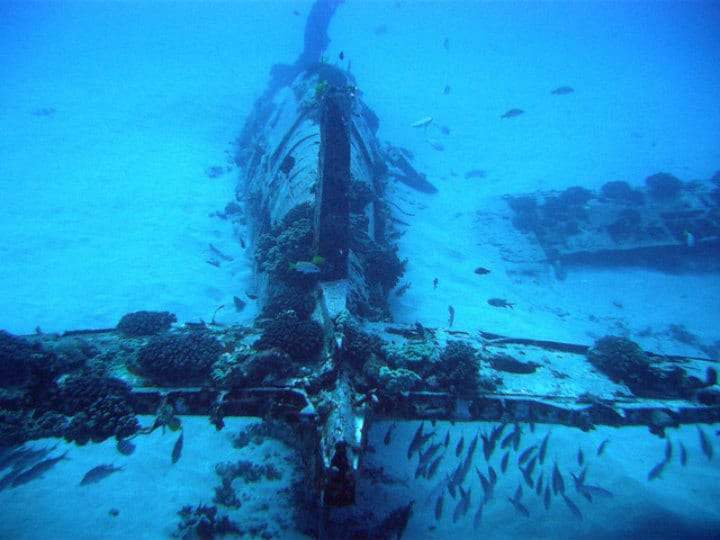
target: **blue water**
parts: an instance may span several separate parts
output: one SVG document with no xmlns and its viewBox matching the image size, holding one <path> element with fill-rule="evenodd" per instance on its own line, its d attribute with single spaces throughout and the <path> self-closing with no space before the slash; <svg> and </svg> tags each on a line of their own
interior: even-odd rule
<svg viewBox="0 0 720 540">
<path fill-rule="evenodd" d="M 685 181 L 707 182 L 720 168 L 720 6 L 717 2 L 437 2 L 345 0 L 331 21 L 325 60 L 351 70 L 366 102 L 380 118 L 379 139 L 413 151 L 416 165 L 440 191 L 435 195 L 418 194 L 397 185 L 391 191 L 403 208 L 414 214 L 410 231 L 400 241 L 400 255 L 409 260 L 404 281 L 412 283 L 406 294 L 389 298 L 395 321 L 439 326 L 447 324 L 447 305 L 455 306 L 455 327 L 587 344 L 606 334 L 624 334 L 651 351 L 708 358 L 720 342 L 720 280 L 715 272 L 671 274 L 652 268 L 578 269 L 559 282 L 547 268 L 539 275 L 524 277 L 512 272 L 539 263 L 530 241 L 511 228 L 503 196 L 580 186 L 594 190 L 612 179 L 642 187 L 645 178 L 663 170 Z M 0 10 L 0 328 L 16 334 L 113 327 L 124 313 L 143 309 L 172 311 L 180 322 L 203 320 L 253 287 L 252 256 L 237 240 L 248 233 L 212 216 L 232 200 L 242 172 L 233 161 L 235 139 L 276 63 L 293 63 L 302 47 L 305 18 L 313 2 L 238 1 L 234 2 L 2 2 Z M 674 467 L 650 484 L 646 474 L 663 455 L 665 442 L 641 429 L 601 428 L 588 434 L 568 428 L 538 427 L 534 442 L 553 431 L 553 461 L 572 463 L 580 446 L 591 458 L 591 480 L 614 492 L 613 500 L 581 501 L 582 523 L 557 499 L 550 514 L 526 492 L 530 514 L 526 520 L 505 501 L 516 487 L 510 480 L 485 515 L 480 531 L 473 531 L 472 518 L 482 490 L 472 470 L 472 511 L 453 523 L 454 502 L 446 496 L 444 517 L 435 521 L 432 507 L 417 501 L 405 538 L 521 538 L 720 538 L 717 424 L 703 426 L 715 449 L 714 462 L 703 455 L 695 425 L 672 430 L 671 440 L 686 445 L 690 465 Z M 151 447 L 127 460 L 134 481 L 111 477 L 115 491 L 137 492 L 141 504 L 102 491 L 77 492 L 75 476 L 115 452 L 111 442 L 86 447 L 48 474 L 48 480 L 0 492 L 0 538 L 165 538 L 174 530 L 178 506 L 212 500 L 213 463 L 228 458 L 230 440 L 202 422 L 190 426 L 186 469 L 161 479 Z M 404 455 L 417 424 L 400 425 L 388 447 L 382 441 L 387 425 L 380 423 L 370 433 L 374 464 L 408 482 L 360 490 L 379 516 L 433 488 L 428 481 L 413 482 L 414 465 Z M 295 538 L 285 506 L 274 499 L 272 485 L 262 499 L 246 503 L 239 515 L 264 515 L 280 538 Z M 216 318 L 222 324 L 251 324 L 259 310 L 250 301 L 242 312 L 222 308 Z M 102 496 L 121 509 L 119 520 L 108 518 L 106 508 L 79 513 Z M 489 431 L 489 424 L 452 426 L 453 447 L 460 436 Z M 161 524 L 133 513 L 161 499 Z M 218 267 L 208 264 L 210 243 L 233 259 Z M 488 308 L 486 298 L 503 297 L 516 303 L 513 311 Z M 594 452 L 605 437 L 613 440 L 603 461 Z M 430 130 L 410 127 L 428 115 L 434 119 Z M 484 281 L 472 273 L 478 265 L 494 270 Z M 679 340 L 672 327 L 687 329 L 695 340 Z M 567 84 L 573 93 L 555 97 L 550 90 Z M 485 171 L 483 179 L 463 177 L 473 168 Z M 513 119 L 500 116 L 514 107 L 525 111 Z M 257 447 L 257 456 L 278 450 Z"/>
</svg>

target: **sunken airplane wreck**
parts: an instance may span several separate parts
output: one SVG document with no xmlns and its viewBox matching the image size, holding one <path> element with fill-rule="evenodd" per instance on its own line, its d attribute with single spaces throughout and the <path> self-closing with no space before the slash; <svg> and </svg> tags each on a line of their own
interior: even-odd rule
<svg viewBox="0 0 720 540">
<path fill-rule="evenodd" d="M 605 337 L 592 347 L 416 325 L 390 324 L 386 298 L 405 267 L 390 239 L 397 225 L 384 187 L 393 181 L 426 182 L 397 151 L 376 141 L 377 119 L 364 103 L 351 75 L 333 66 L 320 64 L 302 72 L 259 107 L 248 123 L 263 126 L 245 133 L 238 157 L 245 173 L 236 190 L 252 230 L 256 287 L 251 293 L 263 307 L 253 327 L 197 323 L 174 325 L 175 317 L 168 313 L 138 312 L 124 316 L 117 328 L 17 337 L 0 333 L 0 350 L 14 362 L 12 381 L 6 377 L 2 406 L 6 417 L 15 419 L 3 429 L 5 443 L 58 434 L 81 443 L 116 436 L 122 444 L 141 433 L 135 414 L 157 414 L 155 425 L 177 430 L 176 413 L 206 415 L 219 430 L 226 416 L 256 416 L 293 430 L 307 476 L 302 501 L 305 533 L 328 538 L 335 508 L 354 505 L 370 425 L 376 420 L 489 421 L 500 423 L 490 432 L 455 446 L 459 466 L 443 483 L 434 503 L 436 515 L 441 514 L 445 489 L 460 496 L 454 520 L 465 514 L 470 495 L 462 486 L 476 449 L 489 457 L 495 448 L 506 453 L 500 470 L 476 471 L 487 496 L 507 465 L 509 449 L 518 447 L 524 424 L 562 424 L 589 430 L 596 424 L 648 426 L 655 434 L 684 423 L 711 423 L 720 420 L 720 405 L 712 362 L 701 359 L 652 355 L 624 338 Z M 538 489 L 549 502 L 551 489 L 575 514 L 577 507 L 566 497 L 559 470 L 543 482 L 532 474 L 545 458 L 546 437 L 520 456 L 526 489 Z M 526 378 L 541 366 L 551 370 L 587 362 L 597 370 L 567 381 L 561 394 L 539 395 L 528 393 Z M 407 452 L 420 455 L 419 475 L 432 476 L 438 468 L 438 442 L 426 446 L 430 431 L 421 424 Z M 413 507 L 400 507 L 375 526 L 400 533 Z M 575 478 L 579 493 L 603 497 L 603 488 Z M 508 501 L 523 516 L 522 487 Z M 67 350 L 79 350 L 85 362 L 69 362 Z M 180 435 L 173 456 L 177 461 L 183 440 Z"/>
<path fill-rule="evenodd" d="M 244 173 L 237 187 L 237 199 L 245 208 L 226 217 L 249 222 L 255 259 L 255 289 L 248 294 L 262 305 L 260 316 L 251 327 L 198 323 L 175 325 L 172 314 L 152 312 L 128 313 L 114 329 L 31 335 L 21 338 L 0 332 L 0 349 L 8 366 L 3 391 L 4 443 L 58 434 L 79 442 L 117 437 L 121 453 L 131 438 L 143 433 L 134 415 L 157 414 L 154 427 L 177 429 L 176 413 L 204 415 L 220 430 L 225 416 L 256 416 L 292 432 L 306 472 L 298 527 L 316 537 L 335 538 L 333 509 L 354 506 L 371 424 L 379 420 L 423 420 L 408 448 L 408 458 L 418 453 L 422 476 L 437 472 L 439 441 L 428 445 L 428 424 L 437 420 L 498 422 L 490 432 L 453 444 L 459 466 L 443 481 L 433 499 L 435 516 L 442 515 L 445 490 L 459 497 L 452 521 L 467 514 L 471 495 L 462 485 L 476 451 L 488 459 L 495 451 L 504 453 L 500 469 L 475 470 L 488 500 L 499 474 L 505 473 L 511 449 L 518 450 L 525 426 L 562 424 L 590 431 L 594 425 L 645 425 L 658 434 L 671 425 L 720 422 L 720 398 L 711 361 L 647 353 L 626 338 L 603 337 L 593 347 L 460 330 L 391 324 L 386 300 L 405 269 L 392 240 L 399 225 L 385 187 L 396 180 L 429 194 L 435 190 L 403 151 L 377 141 L 378 119 L 364 103 L 351 73 L 323 62 L 282 73 L 282 81 L 259 100 L 239 139 L 237 160 Z M 548 507 L 552 495 L 564 499 L 569 511 L 578 516 L 579 509 L 565 493 L 564 477 L 556 462 L 544 481 L 533 472 L 545 462 L 547 435 L 518 456 L 527 487 L 519 487 L 508 501 L 520 515 L 527 515 L 522 492 L 535 489 Z M 587 363 L 598 371 L 582 370 L 553 395 L 528 393 L 526 378 L 539 368 L 562 371 L 562 365 Z M 371 527 L 401 536 L 414 504 L 409 501 Z M 586 482 L 582 474 L 572 479 L 581 496 L 608 497 L 607 489 Z M 183 441 L 181 433 L 171 459 L 179 459 Z M 68 350 L 78 351 L 84 360 L 69 360 Z"/>
</svg>

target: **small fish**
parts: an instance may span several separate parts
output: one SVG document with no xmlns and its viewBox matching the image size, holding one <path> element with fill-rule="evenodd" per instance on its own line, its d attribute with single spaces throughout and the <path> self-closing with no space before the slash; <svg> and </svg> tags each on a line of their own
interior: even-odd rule
<svg viewBox="0 0 720 540">
<path fill-rule="evenodd" d="M 222 260 L 228 261 L 229 262 L 234 260 L 233 257 L 229 256 L 225 254 L 219 249 L 211 243 L 208 244 L 209 250 L 209 251 L 217 257 Z"/>
<path fill-rule="evenodd" d="M 581 448 L 578 449 L 577 457 L 577 461 L 579 466 L 582 467 L 584 463 L 584 456 L 583 452 Z"/>
<path fill-rule="evenodd" d="M 507 469 L 509 458 L 509 451 L 504 454 L 504 455 L 501 461 L 501 470 L 504 474 L 505 473 Z"/>
<path fill-rule="evenodd" d="M 312 262 L 308 261 L 299 261 L 294 263 L 289 263 L 289 268 L 298 272 L 309 275 L 316 274 L 320 273 L 320 269 L 317 265 Z"/>
<path fill-rule="evenodd" d="M 470 487 L 466 492 L 460 484 L 458 487 L 460 494 L 460 499 L 453 513 L 452 521 L 454 523 L 461 517 L 465 516 L 469 508 L 471 499 L 471 491 Z"/>
<path fill-rule="evenodd" d="M 529 517 L 529 512 L 527 508 L 521 503 L 522 493 L 522 489 L 519 484 L 513 497 L 507 500 L 512 504 L 516 511 L 526 517 Z"/>
<path fill-rule="evenodd" d="M 492 466 L 488 466 L 488 476 L 490 481 L 493 486 L 497 483 L 497 475 L 495 470 Z"/>
<path fill-rule="evenodd" d="M 582 514 L 576 504 L 569 498 L 563 493 L 562 496 L 566 504 L 571 511 L 579 520 L 583 520 L 583 518 Z"/>
<path fill-rule="evenodd" d="M 344 60 L 345 56 L 343 51 L 342 50 L 339 54 L 339 60 L 342 61 Z"/>
<path fill-rule="evenodd" d="M 682 466 L 685 467 L 687 464 L 687 452 L 685 447 L 683 443 L 681 442 L 679 443 L 680 449 L 680 461 Z"/>
<path fill-rule="evenodd" d="M 421 422 L 418 427 L 411 441 L 407 451 L 407 459 L 411 459 L 414 453 L 418 451 L 421 445 L 421 439 L 423 435 L 424 422 Z"/>
<path fill-rule="evenodd" d="M 473 530 L 476 530 L 475 531 L 479 528 L 482 518 L 482 514 L 484 505 L 484 501 L 482 502 L 481 502 L 474 516 L 473 521 Z"/>
<path fill-rule="evenodd" d="M 545 436 L 542 441 L 539 449 L 538 456 L 540 464 L 543 464 L 545 458 L 550 432 L 548 432 Z"/>
<path fill-rule="evenodd" d="M 524 110 L 516 108 L 514 108 L 505 112 L 500 118 L 503 119 L 511 118 L 519 116 L 524 113 Z"/>
<path fill-rule="evenodd" d="M 608 443 L 609 443 L 609 439 L 604 439 L 599 445 L 596 452 L 597 456 L 602 456 Z"/>
<path fill-rule="evenodd" d="M 543 485 L 543 472 L 541 471 L 539 475 L 538 479 L 536 483 L 536 493 L 539 497 L 540 496 L 542 495 Z"/>
<path fill-rule="evenodd" d="M 649 482 L 659 477 L 662 473 L 666 464 L 664 460 L 654 466 L 649 472 L 647 478 Z"/>
<path fill-rule="evenodd" d="M 556 462 L 554 465 L 552 476 L 552 485 L 553 491 L 556 495 L 559 493 L 564 493 L 565 488 L 563 479 L 559 469 Z"/>
<path fill-rule="evenodd" d="M 440 125 L 439 128 L 440 132 L 444 135 L 450 135 L 451 131 L 449 127 L 444 125 Z M 457 174 L 453 173 L 454 176 L 457 176 L 455 175 Z"/>
<path fill-rule="evenodd" d="M 435 518 L 438 522 L 441 519 L 443 510 L 444 500 L 444 493 L 442 493 L 438 498 L 435 505 L 434 516 L 435 514 Z"/>
<path fill-rule="evenodd" d="M 518 465 L 521 465 L 525 463 L 528 459 L 533 451 L 534 451 L 536 447 L 537 446 L 533 445 L 523 451 L 520 455 L 518 459 Z"/>
<path fill-rule="evenodd" d="M 552 96 L 553 95 L 566 95 L 574 92 L 573 88 L 569 86 L 560 86 L 551 91 Z"/>
<path fill-rule="evenodd" d="M 373 29 L 373 33 L 377 36 L 383 35 L 387 33 L 387 26 L 383 24 L 381 24 Z"/>
<path fill-rule="evenodd" d="M 503 308 L 508 308 L 513 309 L 514 305 L 506 300 L 501 298 L 491 298 L 487 300 L 488 304 L 494 307 Z"/>
<path fill-rule="evenodd" d="M 582 484 L 581 488 L 581 492 L 582 491 L 596 497 L 607 498 L 611 498 L 614 496 L 613 493 L 606 489 L 599 486 Z"/>
<path fill-rule="evenodd" d="M 697 428 L 701 447 L 703 452 L 709 461 L 711 461 L 713 457 L 713 449 L 711 444 L 704 431 L 698 426 Z"/>
<path fill-rule="evenodd" d="M 452 305 L 448 306 L 448 328 L 451 328 L 453 324 L 455 316 L 455 311 L 454 307 Z"/>
<path fill-rule="evenodd" d="M 666 442 L 665 449 L 665 460 L 668 464 L 671 461 L 673 453 L 672 443 L 671 442 L 669 438 Z"/>
<path fill-rule="evenodd" d="M 432 116 L 427 116 L 411 124 L 411 127 L 417 128 L 421 127 L 425 127 L 431 124 L 433 120 Z"/>
<path fill-rule="evenodd" d="M 476 269 L 475 267 L 474 273 L 478 275 L 485 275 L 490 273 L 491 272 L 489 269 L 482 267 L 477 267 Z"/>
<path fill-rule="evenodd" d="M 456 446 L 455 453 L 456 457 L 460 456 L 464 448 L 464 436 L 461 436 L 461 437 Z"/>
<path fill-rule="evenodd" d="M 434 150 L 439 151 L 444 151 L 444 145 L 438 141 L 434 139 L 428 139 L 429 144 Z"/>
<path fill-rule="evenodd" d="M 245 291 L 246 296 L 251 300 L 256 300 L 258 299 L 258 295 L 254 293 L 247 291 Z"/>
<path fill-rule="evenodd" d="M 434 456 L 437 451 L 439 450 L 442 445 L 441 443 L 436 443 L 430 445 L 426 450 L 420 453 L 419 460 L 419 466 L 425 468 L 430 462 Z"/>
<path fill-rule="evenodd" d="M 66 459 L 67 451 L 65 451 L 62 455 L 52 458 L 48 458 L 37 463 L 30 468 L 20 473 L 12 479 L 11 486 L 13 487 L 17 487 L 40 477 L 46 472 L 55 466 L 60 461 Z"/>
<path fill-rule="evenodd" d="M 130 455 L 134 452 L 135 448 L 135 444 L 129 440 L 124 438 L 117 439 L 116 448 L 120 454 L 126 455 Z"/>
<path fill-rule="evenodd" d="M 449 85 L 447 85 L 443 88 L 442 95 L 449 95 L 451 92 L 451 86 Z"/>
<path fill-rule="evenodd" d="M 549 481 L 545 488 L 543 499 L 543 503 L 546 510 L 546 511 L 549 510 L 551 503 L 551 498 Z"/>
<path fill-rule="evenodd" d="M 204 261 L 208 264 L 218 268 L 222 265 L 221 264 L 218 260 L 213 259 L 212 259 Z"/>
<path fill-rule="evenodd" d="M 510 433 L 504 437 L 501 443 L 501 449 L 505 449 L 511 446 L 514 441 L 515 436 L 514 432 Z"/>
<path fill-rule="evenodd" d="M 432 479 L 436 473 L 441 462 L 444 456 L 444 453 L 436 458 L 432 462 L 427 469 L 425 476 L 428 479 Z"/>
<path fill-rule="evenodd" d="M 487 174 L 485 170 L 479 169 L 473 169 L 468 171 L 467 171 L 464 176 L 465 179 L 478 178 L 485 178 Z"/>
<path fill-rule="evenodd" d="M 433 289 L 434 291 L 437 287 L 439 282 L 438 279 L 439 278 L 434 278 L 433 281 Z"/>
<path fill-rule="evenodd" d="M 108 476 L 116 472 L 123 470 L 123 467 L 116 467 L 111 464 L 102 464 L 91 469 L 84 475 L 79 485 L 83 486 L 99 482 Z"/>
<path fill-rule="evenodd" d="M 391 442 L 392 438 L 392 434 L 395 428 L 396 428 L 396 424 L 392 423 L 388 428 L 384 436 L 383 442 L 385 446 L 388 446 Z"/>
<path fill-rule="evenodd" d="M 183 445 L 183 433 L 182 430 L 173 447 L 171 458 L 173 465 L 180 459 L 182 451 Z"/>
<path fill-rule="evenodd" d="M 484 501 L 488 501 L 492 498 L 493 490 L 492 486 L 489 480 L 483 475 L 481 471 L 476 467 L 476 472 L 480 480 L 484 495 Z"/>
<path fill-rule="evenodd" d="M 449 446 L 450 440 L 450 431 L 448 428 L 443 444 L 446 448 Z"/>
<path fill-rule="evenodd" d="M 449 38 L 445 37 L 443 41 L 443 46 L 446 51 L 449 51 Z"/>
<path fill-rule="evenodd" d="M 532 476 L 534 469 L 537 457 L 535 456 L 530 460 L 525 468 L 520 468 L 524 479 L 527 485 L 530 489 L 533 489 L 534 483 Z"/>
</svg>

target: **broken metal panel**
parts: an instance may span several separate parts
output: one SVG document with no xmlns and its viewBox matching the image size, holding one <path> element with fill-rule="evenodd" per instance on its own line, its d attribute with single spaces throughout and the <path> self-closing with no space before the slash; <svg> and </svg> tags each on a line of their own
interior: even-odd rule
<svg viewBox="0 0 720 540">
<path fill-rule="evenodd" d="M 643 265 L 671 270 L 720 271 L 716 256 L 720 250 L 720 189 L 707 182 L 683 183 L 661 172 L 657 177 L 672 178 L 677 184 L 674 191 L 664 193 L 650 187 L 631 188 L 622 182 L 609 182 L 598 193 L 575 187 L 560 192 L 554 191 L 508 197 L 509 203 L 515 214 L 513 222 L 520 231 L 533 233 L 544 250 L 549 260 L 571 265 Z M 620 195 L 614 192 L 621 186 Z"/>
</svg>

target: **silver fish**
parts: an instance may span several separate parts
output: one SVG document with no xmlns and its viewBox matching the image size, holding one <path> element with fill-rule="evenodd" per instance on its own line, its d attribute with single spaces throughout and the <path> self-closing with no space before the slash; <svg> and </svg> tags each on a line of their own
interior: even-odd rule
<svg viewBox="0 0 720 540">
<path fill-rule="evenodd" d="M 46 472 L 55 466 L 60 461 L 66 458 L 68 451 L 65 451 L 62 455 L 52 458 L 48 458 L 35 464 L 30 468 L 20 473 L 12 479 L 11 486 L 16 487 L 31 481 L 42 476 Z"/>
<path fill-rule="evenodd" d="M 666 442 L 665 451 L 665 461 L 669 463 L 671 461 L 673 452 L 672 444 L 669 438 Z"/>
<path fill-rule="evenodd" d="M 504 454 L 504 455 L 501 461 L 501 473 L 505 473 L 507 469 L 509 458 L 509 451 Z"/>
<path fill-rule="evenodd" d="M 682 466 L 685 467 L 687 464 L 687 452 L 685 447 L 683 443 L 679 443 L 680 447 L 680 461 Z"/>
<path fill-rule="evenodd" d="M 122 471 L 124 467 L 116 467 L 111 464 L 102 464 L 88 471 L 81 480 L 79 485 L 83 486 L 99 482 L 115 472 Z"/>
<path fill-rule="evenodd" d="M 525 463 L 528 459 L 532 452 L 535 450 L 536 446 L 532 445 L 523 451 L 520 455 L 518 459 L 518 465 L 521 465 Z"/>
</svg>

